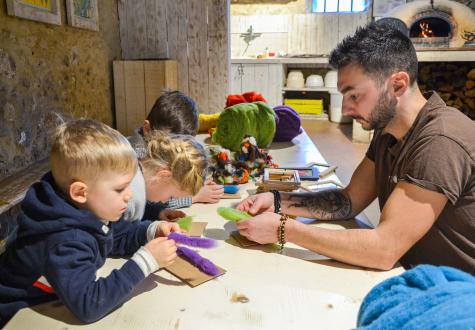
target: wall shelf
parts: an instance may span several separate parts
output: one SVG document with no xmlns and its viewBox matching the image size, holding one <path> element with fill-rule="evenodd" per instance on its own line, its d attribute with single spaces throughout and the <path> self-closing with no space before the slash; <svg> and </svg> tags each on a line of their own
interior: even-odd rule
<svg viewBox="0 0 475 330">
<path fill-rule="evenodd" d="M 283 92 L 288 91 L 293 91 L 312 92 L 325 92 L 334 93 L 338 92 L 337 88 L 329 87 L 324 87 L 306 88 L 308 87 L 300 88 L 292 88 L 284 87 L 282 90 Z"/>
<path fill-rule="evenodd" d="M 417 49 L 417 56 L 419 62 L 446 62 L 469 61 L 475 61 L 475 49 L 471 46 L 470 49 L 464 50 L 466 49 L 460 50 L 453 50 L 449 48 L 446 50 L 426 50 L 422 51 Z"/>
</svg>

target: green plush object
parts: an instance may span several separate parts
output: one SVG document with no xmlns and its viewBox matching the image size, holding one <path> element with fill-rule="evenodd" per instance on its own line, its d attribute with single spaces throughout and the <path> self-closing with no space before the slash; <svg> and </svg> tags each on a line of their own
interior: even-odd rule
<svg viewBox="0 0 475 330">
<path fill-rule="evenodd" d="M 179 226 L 180 228 L 184 230 L 189 231 L 192 221 L 192 216 L 187 216 L 177 220 L 176 222 Z"/>
<path fill-rule="evenodd" d="M 245 212 L 229 207 L 218 207 L 217 211 L 219 215 L 228 220 L 234 221 L 238 221 L 251 218 L 252 216 Z"/>
<path fill-rule="evenodd" d="M 247 135 L 253 136 L 260 148 L 265 148 L 269 146 L 273 139 L 276 132 L 275 112 L 266 103 L 260 102 L 244 103 L 234 105 L 225 109 L 221 114 L 218 121 L 216 130 L 212 137 L 212 141 L 219 144 L 224 147 L 233 151 L 239 151 L 243 138 Z"/>
</svg>

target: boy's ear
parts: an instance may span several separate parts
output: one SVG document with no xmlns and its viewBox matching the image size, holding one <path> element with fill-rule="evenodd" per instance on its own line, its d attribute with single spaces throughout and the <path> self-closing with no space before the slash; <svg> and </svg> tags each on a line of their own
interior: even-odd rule
<svg viewBox="0 0 475 330">
<path fill-rule="evenodd" d="M 76 202 L 82 204 L 86 203 L 87 199 L 87 190 L 88 188 L 86 184 L 80 181 L 75 181 L 70 185 L 69 190 L 69 194 L 71 199 Z"/>
<path fill-rule="evenodd" d="M 143 128 L 142 128 L 144 133 L 147 134 L 151 133 L 152 129 L 149 121 L 148 120 L 144 120 Z"/>
</svg>

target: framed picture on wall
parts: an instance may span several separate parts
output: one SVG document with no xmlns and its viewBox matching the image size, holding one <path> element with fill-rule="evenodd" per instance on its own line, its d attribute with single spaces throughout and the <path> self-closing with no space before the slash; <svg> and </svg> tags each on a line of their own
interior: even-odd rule
<svg viewBox="0 0 475 330">
<path fill-rule="evenodd" d="M 97 31 L 99 30 L 98 7 L 98 0 L 66 0 L 66 7 L 68 22 L 68 24 L 75 27 Z"/>
<path fill-rule="evenodd" d="M 7 0 L 7 12 L 9 15 L 42 22 L 52 24 L 61 25 L 61 13 L 60 9 L 59 0 Z"/>
</svg>

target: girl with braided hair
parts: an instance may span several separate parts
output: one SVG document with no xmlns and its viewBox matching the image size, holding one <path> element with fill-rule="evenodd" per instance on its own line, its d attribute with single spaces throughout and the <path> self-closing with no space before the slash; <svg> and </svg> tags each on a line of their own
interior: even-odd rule
<svg viewBox="0 0 475 330">
<path fill-rule="evenodd" d="M 157 219 L 171 220 L 184 216 L 184 212 L 165 208 L 166 204 L 156 202 L 165 202 L 171 198 L 177 198 L 196 194 L 204 184 L 207 172 L 207 153 L 205 149 L 194 137 L 187 135 L 169 135 L 160 131 L 152 131 L 145 137 L 144 154 L 139 161 L 140 165 L 136 175 L 130 184 L 133 196 L 129 203 L 128 208 L 124 216 L 126 220 Z"/>
</svg>

